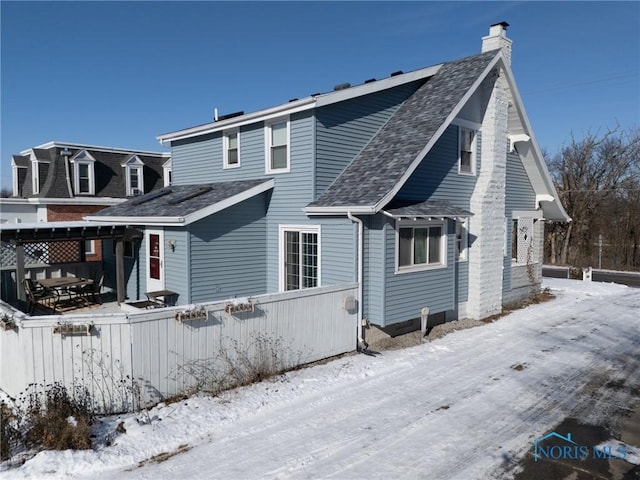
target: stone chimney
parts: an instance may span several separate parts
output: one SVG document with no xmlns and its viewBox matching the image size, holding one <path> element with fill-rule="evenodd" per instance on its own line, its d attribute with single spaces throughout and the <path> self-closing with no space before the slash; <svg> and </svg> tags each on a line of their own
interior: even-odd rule
<svg viewBox="0 0 640 480">
<path fill-rule="evenodd" d="M 510 65 L 511 63 L 512 40 L 506 37 L 506 33 L 507 27 L 510 25 L 506 22 L 502 22 L 490 26 L 489 35 L 482 38 L 482 53 L 493 50 L 501 49 L 506 62 Z"/>
</svg>

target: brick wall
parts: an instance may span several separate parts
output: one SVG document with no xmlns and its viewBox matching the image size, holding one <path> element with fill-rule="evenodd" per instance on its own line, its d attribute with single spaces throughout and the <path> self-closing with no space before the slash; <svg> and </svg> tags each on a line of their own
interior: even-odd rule
<svg viewBox="0 0 640 480">
<path fill-rule="evenodd" d="M 47 221 L 52 222 L 75 221 L 84 219 L 83 217 L 94 213 L 107 207 L 99 205 L 47 205 Z M 50 255 L 49 259 L 51 263 L 75 262 L 79 261 L 79 246 L 70 242 L 61 242 L 57 243 L 52 243 L 49 248 Z M 87 254 L 86 261 L 102 261 L 102 242 L 98 240 L 93 241 L 94 250 L 94 254 Z"/>
</svg>

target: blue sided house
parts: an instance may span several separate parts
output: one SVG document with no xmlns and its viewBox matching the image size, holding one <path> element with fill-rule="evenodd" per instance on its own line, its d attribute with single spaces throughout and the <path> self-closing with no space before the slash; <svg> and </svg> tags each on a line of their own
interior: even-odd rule
<svg viewBox="0 0 640 480">
<path fill-rule="evenodd" d="M 510 67 L 511 41 L 506 35 L 507 23 L 492 25 L 480 54 L 357 85 L 341 84 L 328 93 L 316 94 L 257 112 L 226 115 L 211 123 L 161 135 L 158 141 L 171 147 L 172 169 L 171 185 L 104 210 L 85 218 L 131 225 L 144 230 L 142 243 L 125 245 L 126 292 L 129 299 L 145 299 L 145 292 L 166 289 L 177 293 L 178 305 L 345 284 L 358 284 L 360 322 L 388 331 L 413 325 L 426 307 L 433 319 L 481 318 L 500 312 L 504 305 L 530 294 L 540 283 L 544 220 L 569 221 L 554 188 L 524 108 Z"/>
</svg>

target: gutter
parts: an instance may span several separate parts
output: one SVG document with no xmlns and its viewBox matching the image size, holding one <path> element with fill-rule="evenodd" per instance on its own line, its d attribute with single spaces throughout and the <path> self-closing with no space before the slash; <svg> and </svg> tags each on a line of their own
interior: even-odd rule
<svg viewBox="0 0 640 480">
<path fill-rule="evenodd" d="M 362 336 L 363 318 L 362 312 L 363 310 L 362 298 L 363 300 L 363 225 L 363 221 L 352 215 L 351 211 L 347 211 L 347 217 L 353 222 L 358 224 L 357 268 L 358 272 L 357 276 L 358 286 L 358 307 L 357 330 L 357 342 L 358 351 L 366 350 L 369 346 Z"/>
</svg>

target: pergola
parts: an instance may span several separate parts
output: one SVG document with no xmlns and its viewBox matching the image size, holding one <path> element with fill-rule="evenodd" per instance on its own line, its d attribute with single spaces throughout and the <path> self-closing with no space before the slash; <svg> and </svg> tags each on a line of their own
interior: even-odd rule
<svg viewBox="0 0 640 480">
<path fill-rule="evenodd" d="M 112 239 L 115 244 L 116 270 L 116 294 L 118 303 L 122 303 L 125 299 L 124 246 L 124 242 L 142 238 L 142 231 L 126 225 L 104 222 L 82 221 L 70 221 L 67 222 L 10 223 L 0 224 L 0 240 L 15 245 L 16 251 L 16 277 L 17 299 L 24 301 L 26 296 L 21 280 L 25 277 L 25 244 L 32 243 L 45 243 L 78 241 L 82 246 L 86 240 L 97 240 Z"/>
</svg>

